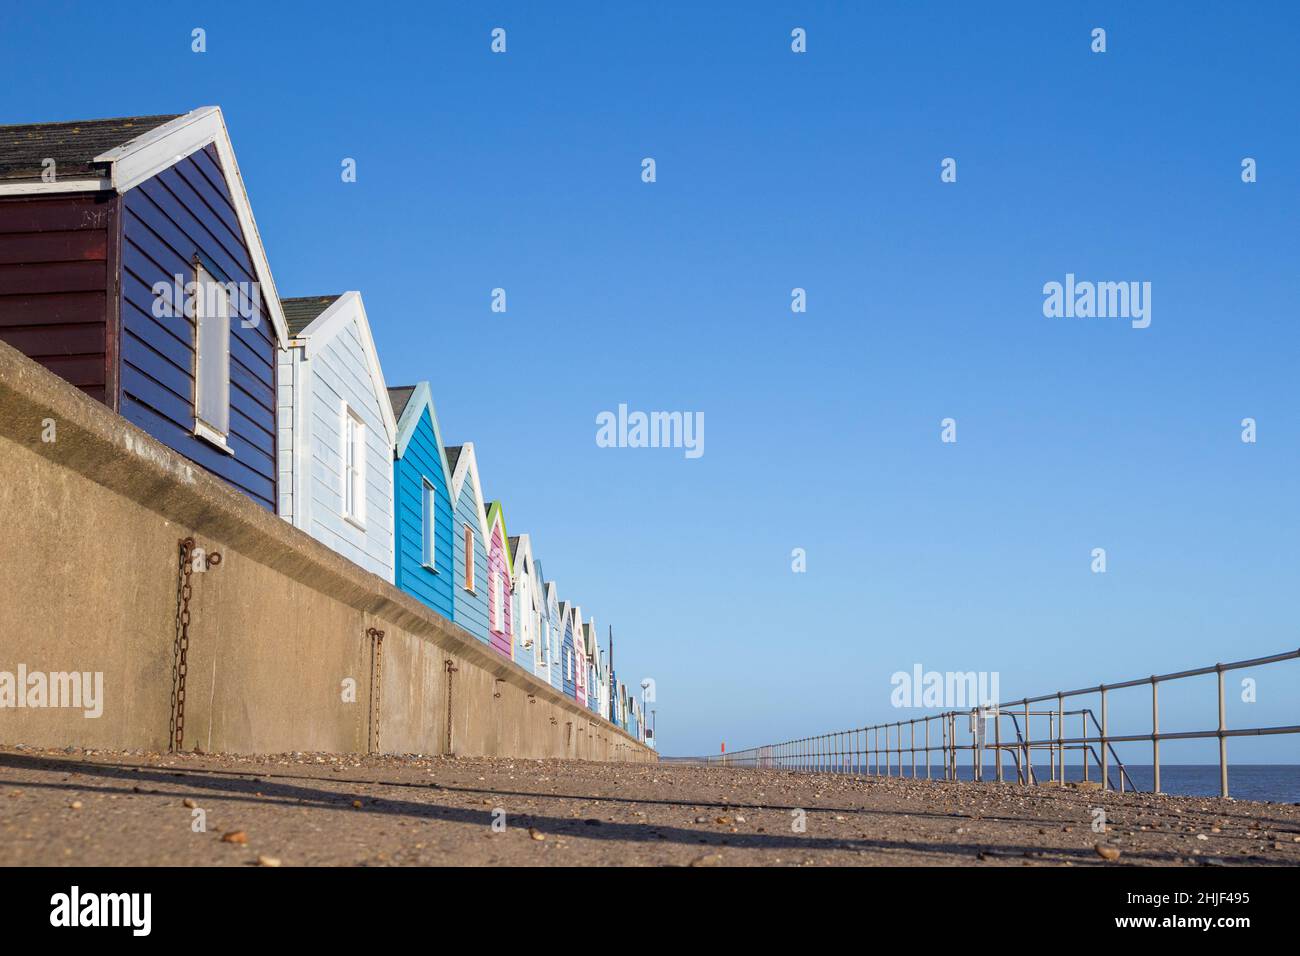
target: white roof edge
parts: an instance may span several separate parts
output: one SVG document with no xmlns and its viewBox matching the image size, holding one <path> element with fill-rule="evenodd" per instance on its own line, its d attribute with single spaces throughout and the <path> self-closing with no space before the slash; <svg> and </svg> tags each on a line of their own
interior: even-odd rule
<svg viewBox="0 0 1300 956">
<path fill-rule="evenodd" d="M 261 289 L 261 299 L 266 304 L 280 347 L 287 347 L 288 331 L 279 297 L 220 107 L 204 106 L 191 111 L 95 157 L 94 162 L 112 163 L 112 185 L 121 195 L 211 143 L 216 147 L 224 175 Z"/>
<path fill-rule="evenodd" d="M 299 332 L 297 336 L 306 339 L 305 353 L 309 360 L 325 341 L 332 339 L 349 321 L 358 321 L 361 332 L 361 342 L 373 391 L 380 408 L 386 429 L 389 447 L 393 446 L 397 437 L 397 422 L 393 414 L 390 399 L 362 297 L 359 291 L 346 291 L 310 323 Z"/>
</svg>

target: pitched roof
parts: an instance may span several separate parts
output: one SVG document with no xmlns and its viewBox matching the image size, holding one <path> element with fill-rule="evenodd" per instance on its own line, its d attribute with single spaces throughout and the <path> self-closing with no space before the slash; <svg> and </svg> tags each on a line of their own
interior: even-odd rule
<svg viewBox="0 0 1300 956">
<path fill-rule="evenodd" d="M 341 294 L 290 298 L 283 298 L 281 302 L 290 335 L 295 337 L 331 305 L 340 298 Z"/>
<path fill-rule="evenodd" d="M 447 456 L 449 471 L 455 472 L 459 458 L 464 446 L 446 446 L 445 451 Z"/>
<path fill-rule="evenodd" d="M 44 170 L 42 164 L 45 159 L 54 159 L 56 176 L 61 179 L 71 176 L 95 175 L 105 171 L 108 163 L 93 163 L 93 157 L 123 145 L 183 114 L 168 114 L 66 122 L 11 125 L 0 126 L 0 181 L 39 180 Z"/>
<path fill-rule="evenodd" d="M 412 396 L 416 390 L 416 386 L 401 386 L 388 388 L 388 393 L 395 418 L 400 420 Z"/>
</svg>

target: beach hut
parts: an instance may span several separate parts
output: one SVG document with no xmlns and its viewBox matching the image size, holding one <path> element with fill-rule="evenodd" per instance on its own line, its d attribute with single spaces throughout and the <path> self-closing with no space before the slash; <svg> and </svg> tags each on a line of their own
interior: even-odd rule
<svg viewBox="0 0 1300 956">
<path fill-rule="evenodd" d="M 542 628 L 544 636 L 542 643 L 542 658 L 541 665 L 545 673 L 540 673 L 555 689 L 563 691 L 563 652 L 562 645 L 563 625 L 560 613 L 557 586 L 554 581 L 546 581 L 540 564 L 537 568 L 538 579 L 544 582 L 542 586 L 544 598 L 542 604 L 544 612 Z"/>
<path fill-rule="evenodd" d="M 610 710 L 609 687 L 609 673 L 607 656 L 605 651 L 598 648 L 597 660 L 598 664 L 597 678 L 598 682 L 599 704 L 599 714 L 608 721 Z"/>
<path fill-rule="evenodd" d="M 545 676 L 540 664 L 542 639 L 543 599 L 535 561 L 533 557 L 530 535 L 524 534 L 509 538 L 509 550 L 512 560 L 511 573 L 514 589 L 511 595 L 514 633 L 514 658 L 517 664 L 530 673 Z"/>
<path fill-rule="evenodd" d="M 574 679 L 575 683 L 574 696 L 580 706 L 586 706 L 587 698 L 587 684 L 588 680 L 586 646 L 581 609 L 577 606 L 573 606 L 571 610 L 572 618 L 573 649 L 574 659 Z"/>
<path fill-rule="evenodd" d="M 593 713 L 600 714 L 599 668 L 600 656 L 596 634 L 596 628 L 594 616 L 583 624 L 583 633 L 585 645 L 585 653 L 587 668 L 587 706 Z"/>
<path fill-rule="evenodd" d="M 282 300 L 289 336 L 288 347 L 279 351 L 278 494 L 280 515 L 353 562 L 390 582 L 394 581 L 394 480 L 392 456 L 397 426 L 361 296 L 356 292 Z"/>
<path fill-rule="evenodd" d="M 559 608 L 561 631 L 561 648 L 562 692 L 569 697 L 576 698 L 576 662 L 575 639 L 573 621 L 573 607 L 566 602 L 560 601 Z"/>
<path fill-rule="evenodd" d="M 205 107 L 188 113 L 0 127 L 0 338 L 272 512 L 277 510 L 277 439 L 276 351 L 288 344 L 285 318 L 220 108 Z"/>
<path fill-rule="evenodd" d="M 514 645 L 511 593 L 512 588 L 510 552 L 501 504 L 495 501 L 486 504 L 484 510 L 487 528 L 487 554 L 489 621 L 490 645 L 507 659 L 513 659 Z"/>
<path fill-rule="evenodd" d="M 395 550 L 395 584 L 450 621 L 454 619 L 457 569 L 454 544 L 457 531 L 453 518 L 450 463 L 445 452 L 429 383 L 423 381 L 413 386 L 392 387 L 388 392 L 397 427 L 392 466 L 396 521 Z"/>
<path fill-rule="evenodd" d="M 451 476 L 454 578 L 453 621 L 486 643 L 490 643 L 489 618 L 490 586 L 487 543 L 489 536 L 482 492 L 472 443 L 445 448 Z"/>
</svg>

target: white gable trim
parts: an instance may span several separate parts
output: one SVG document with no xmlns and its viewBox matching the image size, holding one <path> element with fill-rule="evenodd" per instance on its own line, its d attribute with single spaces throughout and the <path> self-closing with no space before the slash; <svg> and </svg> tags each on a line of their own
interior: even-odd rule
<svg viewBox="0 0 1300 956">
<path fill-rule="evenodd" d="M 536 571 L 531 549 L 531 540 L 528 534 L 522 534 L 518 536 L 519 544 L 517 548 L 511 550 L 512 564 L 512 579 L 517 580 L 521 577 L 520 570 L 523 564 L 527 564 L 527 571 L 521 576 L 529 580 L 530 602 L 532 606 L 531 610 L 535 611 L 539 610 L 539 583 L 536 577 Z"/>
<path fill-rule="evenodd" d="M 111 163 L 111 185 L 120 195 L 210 144 L 215 145 L 224 175 L 261 289 L 261 297 L 267 308 L 281 347 L 287 346 L 288 332 L 282 308 L 220 107 L 200 107 L 93 158 L 95 162 Z"/>
<path fill-rule="evenodd" d="M 383 418 L 389 447 L 395 444 L 397 433 L 397 426 L 362 298 L 359 292 L 349 291 L 342 295 L 297 335 L 297 339 L 305 340 L 304 356 L 309 360 L 350 323 L 354 323 L 358 328 L 371 384 Z"/>
<path fill-rule="evenodd" d="M 475 457 L 473 444 L 468 442 L 463 445 L 451 483 L 451 497 L 453 508 L 457 505 L 468 477 L 475 497 L 474 505 L 485 549 L 490 546 L 490 534 L 484 509 L 484 501 Z"/>
<path fill-rule="evenodd" d="M 59 181 L 49 183 L 28 181 L 0 184 L 0 195 L 29 195 L 50 193 L 89 192 L 109 191 L 114 187 L 110 179 L 80 179 Z"/>
<path fill-rule="evenodd" d="M 402 458 L 415 432 L 424 409 L 428 409 L 433 429 L 439 457 L 450 502 L 454 508 L 456 497 L 452 492 L 452 477 L 429 384 L 426 380 L 417 383 L 397 425 L 395 440 L 395 458 Z"/>
</svg>

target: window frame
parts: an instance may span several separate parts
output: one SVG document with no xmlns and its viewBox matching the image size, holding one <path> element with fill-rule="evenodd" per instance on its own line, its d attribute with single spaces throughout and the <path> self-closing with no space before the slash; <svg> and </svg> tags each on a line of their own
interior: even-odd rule
<svg viewBox="0 0 1300 956">
<path fill-rule="evenodd" d="M 228 290 L 197 258 L 194 263 L 195 275 L 194 323 L 194 371 L 193 394 L 194 435 L 230 455 L 235 455 L 229 444 L 230 422 L 231 303 Z M 224 332 L 224 354 L 219 361 L 217 370 L 205 369 L 205 360 L 209 350 L 204 348 L 205 328 L 211 322 L 225 323 L 219 334 Z M 221 382 L 221 408 L 217 415 L 207 414 L 214 410 L 205 408 L 203 398 L 207 375 L 215 371 Z M 226 314 L 208 315 L 208 305 L 217 302 L 224 303 L 224 309 L 215 309 Z M 225 420 L 223 429 L 219 420 L 222 416 Z"/>
<path fill-rule="evenodd" d="M 476 557 L 473 530 L 470 524 L 464 522 L 463 529 L 464 551 L 465 565 L 463 569 L 463 589 L 471 594 L 475 594 L 475 565 Z"/>
<path fill-rule="evenodd" d="M 343 484 L 341 488 L 341 512 L 344 519 L 360 529 L 365 531 L 366 509 L 366 428 L 364 420 L 346 401 L 341 401 L 341 476 Z"/>
<path fill-rule="evenodd" d="M 422 549 L 421 560 L 422 566 L 433 571 L 437 571 L 436 549 L 437 523 L 436 519 L 437 499 L 437 487 L 424 476 L 421 476 L 421 494 L 422 510 L 421 545 Z"/>
</svg>

